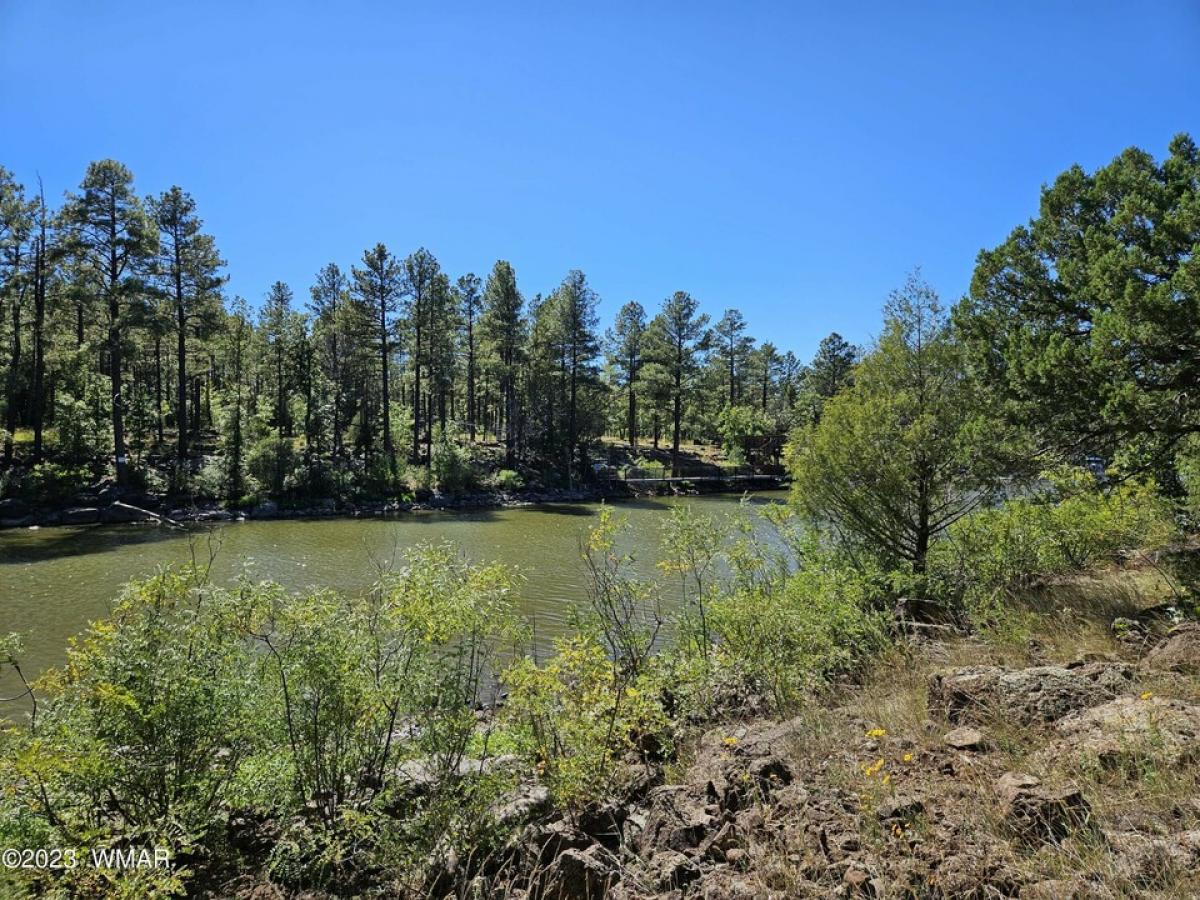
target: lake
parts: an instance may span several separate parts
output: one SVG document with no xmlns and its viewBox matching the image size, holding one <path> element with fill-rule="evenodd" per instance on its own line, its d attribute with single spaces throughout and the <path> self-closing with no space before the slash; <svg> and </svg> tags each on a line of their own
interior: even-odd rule
<svg viewBox="0 0 1200 900">
<path fill-rule="evenodd" d="M 249 521 L 181 530 L 140 526 L 64 527 L 0 531 L 0 633 L 19 632 L 26 637 L 24 668 L 30 676 L 64 660 L 67 639 L 82 630 L 89 621 L 105 617 L 124 583 L 164 566 L 183 563 L 195 556 L 203 562 L 215 551 L 211 577 L 219 583 L 229 583 L 246 569 L 255 580 L 274 580 L 295 591 L 318 585 L 356 594 L 374 583 L 378 563 L 400 558 L 404 548 L 427 542 L 451 541 L 473 562 L 503 562 L 516 567 L 523 576 L 518 592 L 518 608 L 534 625 L 538 645 L 543 649 L 568 628 L 573 607 L 586 599 L 584 566 L 580 556 L 580 539 L 596 522 L 600 504 L 566 504 L 470 511 L 411 512 L 384 518 Z M 655 577 L 663 513 L 676 504 L 692 504 L 710 514 L 729 515 L 737 509 L 741 499 L 731 494 L 678 498 L 662 498 L 614 504 L 617 514 L 629 522 L 624 542 L 642 576 Z M 785 500 L 785 490 L 757 493 L 754 504 Z M 6 677 L 0 691 L 12 688 Z"/>
</svg>

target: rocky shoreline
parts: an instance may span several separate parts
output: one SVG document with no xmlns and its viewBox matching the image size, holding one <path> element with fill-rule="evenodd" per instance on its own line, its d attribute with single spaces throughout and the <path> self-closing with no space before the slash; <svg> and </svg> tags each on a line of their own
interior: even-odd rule
<svg viewBox="0 0 1200 900">
<path fill-rule="evenodd" d="M 213 501 L 186 505 L 172 503 L 170 499 L 140 492 L 118 492 L 112 485 L 89 495 L 80 495 L 67 504 L 48 509 L 17 499 L 0 500 L 0 529 L 121 524 L 140 524 L 175 527 L 193 524 L 255 520 L 333 518 L 377 518 L 424 511 L 459 511 L 635 499 L 648 496 L 740 493 L 750 489 L 778 489 L 786 485 L 778 478 L 765 476 L 749 481 L 666 483 L 656 490 L 641 486 L 636 490 L 622 481 L 603 482 L 576 489 L 549 489 L 512 492 L 479 492 L 457 495 L 428 492 L 410 500 L 395 499 L 356 503 L 327 498 L 281 504 L 270 499 L 248 508 L 228 509 Z"/>
</svg>

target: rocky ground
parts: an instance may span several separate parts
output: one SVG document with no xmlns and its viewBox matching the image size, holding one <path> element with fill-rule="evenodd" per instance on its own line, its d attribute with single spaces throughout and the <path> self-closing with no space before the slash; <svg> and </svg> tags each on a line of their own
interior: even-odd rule
<svg viewBox="0 0 1200 900">
<path fill-rule="evenodd" d="M 626 797 L 576 816 L 550 813 L 546 789 L 528 781 L 499 816 L 516 829 L 501 866 L 464 888 L 452 871 L 425 889 L 434 897 L 509 897 L 515 900 L 661 900 L 816 897 L 1041 898 L 1200 897 L 1200 622 L 1182 621 L 1174 604 L 1150 604 L 1137 587 L 1140 575 L 1130 572 L 1047 590 L 1036 636 L 1022 632 L 989 641 L 936 628 L 900 640 L 895 654 L 881 660 L 865 683 L 839 686 L 787 722 L 736 717 L 697 736 L 673 764 L 637 774 Z"/>
</svg>

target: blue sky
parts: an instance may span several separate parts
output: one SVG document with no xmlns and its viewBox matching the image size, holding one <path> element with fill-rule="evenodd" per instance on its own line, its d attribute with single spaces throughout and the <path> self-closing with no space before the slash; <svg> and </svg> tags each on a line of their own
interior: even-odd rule
<svg viewBox="0 0 1200 900">
<path fill-rule="evenodd" d="M 628 298 L 653 308 L 673 290 L 688 290 L 714 315 L 729 305 L 743 309 L 753 334 L 807 357 L 831 329 L 862 342 L 876 332 L 884 296 L 916 264 L 947 300 L 966 290 L 975 255 L 1036 212 L 1039 186 L 1075 161 L 1093 169 L 1133 143 L 1161 157 L 1174 132 L 1200 133 L 1200 3 L 1094 3 L 505 3 L 95 2 L 0 0 L 0 162 L 30 185 L 40 173 L 51 196 L 77 185 L 89 160 L 109 156 L 129 164 L 144 194 L 176 184 L 191 192 L 229 264 L 230 290 L 257 304 L 272 280 L 286 280 L 303 300 L 316 269 L 330 260 L 347 267 L 377 240 L 401 254 L 426 245 L 454 277 L 470 269 L 484 276 L 497 257 L 511 260 L 526 296 L 552 289 L 569 268 L 582 268 L 602 298 L 605 319 Z"/>
</svg>

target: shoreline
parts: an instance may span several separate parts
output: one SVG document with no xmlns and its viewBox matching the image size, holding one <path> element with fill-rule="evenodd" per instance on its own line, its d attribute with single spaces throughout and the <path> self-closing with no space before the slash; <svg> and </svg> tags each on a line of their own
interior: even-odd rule
<svg viewBox="0 0 1200 900">
<path fill-rule="evenodd" d="M 171 527 L 250 520 L 379 518 L 415 512 L 503 509 L 553 504 L 573 504 L 667 496 L 692 496 L 786 489 L 788 479 L 775 476 L 743 476 L 717 481 L 664 482 L 661 486 L 638 485 L 638 489 L 619 481 L 579 488 L 513 492 L 481 492 L 459 495 L 433 495 L 425 499 L 403 501 L 395 499 L 341 505 L 333 498 L 317 498 L 307 503 L 285 504 L 269 500 L 247 509 L 227 509 L 214 502 L 188 506 L 173 505 L 164 498 L 135 493 L 44 509 L 14 500 L 0 501 L 0 531 L 65 527 L 136 524 Z"/>
</svg>

